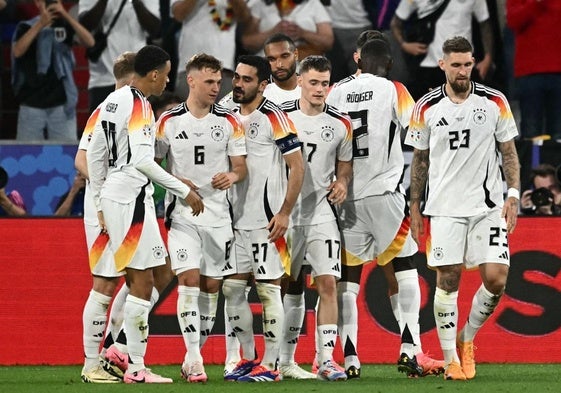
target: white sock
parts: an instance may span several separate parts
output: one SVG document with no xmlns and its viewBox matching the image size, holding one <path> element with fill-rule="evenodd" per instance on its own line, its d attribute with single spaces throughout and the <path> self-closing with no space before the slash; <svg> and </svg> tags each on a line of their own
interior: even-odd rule
<svg viewBox="0 0 561 393">
<path fill-rule="evenodd" d="M 319 340 L 320 353 L 318 361 L 320 365 L 327 361 L 332 359 L 335 346 L 337 339 L 337 324 L 326 324 L 317 326 L 317 332 Z"/>
<path fill-rule="evenodd" d="M 200 324 L 199 299 L 200 289 L 196 287 L 190 287 L 182 285 L 178 285 L 177 314 L 179 324 L 187 352 L 186 353 L 184 361 L 188 364 L 195 361 L 202 361 L 202 357 L 200 353 Z"/>
<path fill-rule="evenodd" d="M 280 364 L 283 365 L 293 363 L 296 349 L 305 314 L 305 304 L 304 293 L 296 295 L 292 294 L 285 294 L 283 299 L 284 317 L 283 335 L 280 347 Z"/>
<path fill-rule="evenodd" d="M 202 348 L 207 339 L 211 333 L 213 327 L 216 319 L 216 314 L 218 302 L 218 292 L 212 293 L 201 292 L 199 295 L 200 328 L 200 348 Z"/>
<path fill-rule="evenodd" d="M 495 295 L 487 290 L 482 284 L 473 297 L 471 310 L 466 324 L 460 334 L 460 340 L 464 342 L 469 341 L 473 341 L 476 334 L 481 327 L 494 311 L 502 295 Z"/>
<path fill-rule="evenodd" d="M 360 368 L 360 363 L 357 352 L 358 322 L 358 316 L 357 299 L 360 287 L 358 283 L 340 281 L 337 285 L 338 295 L 339 318 L 338 320 L 339 332 L 342 347 L 345 358 L 345 370 L 354 365 L 356 368 Z"/>
<path fill-rule="evenodd" d="M 395 275 L 398 285 L 398 299 L 400 318 L 401 347 L 400 351 L 411 357 L 417 353 L 422 351 L 420 340 L 419 315 L 421 296 L 417 270 L 414 269 L 407 270 L 396 272 Z"/>
<path fill-rule="evenodd" d="M 434 313 L 437 331 L 444 357 L 445 364 L 449 364 L 453 361 L 460 363 L 456 350 L 456 341 L 458 318 L 458 309 L 457 305 L 458 291 L 449 293 L 437 287 L 435 291 L 434 304 Z"/>
<path fill-rule="evenodd" d="M 108 348 L 112 344 L 117 341 L 117 339 L 119 332 L 122 328 L 124 319 L 124 307 L 126 298 L 130 291 L 128 286 L 125 284 L 123 284 L 115 296 L 112 303 L 109 315 L 108 324 L 106 331 L 106 341 L 104 345 L 104 349 Z"/>
<path fill-rule="evenodd" d="M 150 308 L 150 302 L 129 294 L 126 299 L 124 310 L 124 323 L 127 335 L 127 344 L 129 359 L 128 372 L 130 373 L 141 370 L 145 368 L 144 361 L 144 357 L 146 352 L 148 336 L 149 332 L 148 319 Z"/>
<path fill-rule="evenodd" d="M 222 288 L 226 301 L 226 307 L 229 321 L 240 343 L 242 350 L 243 358 L 250 360 L 255 360 L 255 343 L 253 329 L 253 316 L 246 295 L 246 286 L 247 282 L 245 280 L 225 279 Z"/>
<path fill-rule="evenodd" d="M 280 286 L 261 282 L 256 283 L 257 292 L 263 307 L 263 332 L 265 348 L 261 364 L 270 370 L 274 370 L 279 355 L 280 343 L 282 340 L 282 334 L 284 319 L 284 312 L 282 302 Z"/>
<path fill-rule="evenodd" d="M 107 320 L 107 312 L 111 298 L 92 289 L 86 302 L 83 311 L 83 342 L 85 358 L 85 365 L 88 369 L 99 363 L 99 350 Z"/>
<path fill-rule="evenodd" d="M 225 335 L 225 341 L 226 353 L 225 364 L 233 363 L 237 363 L 241 359 L 240 352 L 240 344 L 235 332 L 232 327 L 228 319 L 227 309 L 227 300 L 225 300 L 224 307 L 224 313 Z"/>
</svg>

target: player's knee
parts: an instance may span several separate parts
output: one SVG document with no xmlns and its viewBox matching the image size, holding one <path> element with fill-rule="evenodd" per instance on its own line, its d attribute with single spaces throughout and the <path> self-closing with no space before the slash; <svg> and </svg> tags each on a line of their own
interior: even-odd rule
<svg viewBox="0 0 561 393">
<path fill-rule="evenodd" d="M 495 296 L 499 296 L 503 294 L 505 290 L 506 286 L 507 277 L 505 276 L 499 276 L 497 277 L 493 277 L 490 279 L 488 278 L 485 283 L 485 288 Z"/>
<path fill-rule="evenodd" d="M 245 297 L 245 288 L 247 283 L 245 280 L 229 279 L 225 279 L 222 286 L 222 291 L 225 298 L 231 301 L 232 300 L 240 296 Z"/>
<path fill-rule="evenodd" d="M 280 296 L 280 286 L 268 283 L 258 281 L 256 284 L 256 289 L 260 300 L 264 307 L 267 307 L 271 305 L 279 303 L 282 304 Z"/>
</svg>

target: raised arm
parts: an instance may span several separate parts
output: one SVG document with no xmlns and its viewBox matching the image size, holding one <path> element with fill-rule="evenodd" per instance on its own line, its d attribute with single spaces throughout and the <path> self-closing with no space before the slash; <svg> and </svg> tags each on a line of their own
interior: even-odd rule
<svg viewBox="0 0 561 393">
<path fill-rule="evenodd" d="M 143 0 L 132 0 L 133 8 L 137 16 L 139 23 L 144 30 L 147 31 L 150 36 L 154 37 L 158 36 L 160 32 L 161 22 L 160 18 L 156 15 L 153 15 L 146 7 Z"/>
<path fill-rule="evenodd" d="M 90 10 L 80 13 L 79 18 L 79 22 L 87 29 L 91 31 L 95 29 L 99 25 L 104 14 L 107 6 L 108 0 L 98 0 L 97 2 Z"/>
</svg>

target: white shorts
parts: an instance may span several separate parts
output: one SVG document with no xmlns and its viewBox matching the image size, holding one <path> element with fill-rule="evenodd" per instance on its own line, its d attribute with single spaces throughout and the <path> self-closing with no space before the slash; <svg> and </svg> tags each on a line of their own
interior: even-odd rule
<svg viewBox="0 0 561 393">
<path fill-rule="evenodd" d="M 101 206 L 110 239 L 117 271 L 122 271 L 126 268 L 144 270 L 165 264 L 165 258 L 167 254 L 159 229 L 155 212 L 152 196 L 145 196 L 143 192 L 136 201 L 126 204 L 119 203 L 105 198 L 101 198 Z"/>
<path fill-rule="evenodd" d="M 88 249 L 90 270 L 91 270 L 92 275 L 97 276 L 111 278 L 123 276 L 125 272 L 118 272 L 115 265 L 109 237 L 106 233 L 101 233 L 101 227 L 98 225 L 92 225 L 84 224 L 87 245 Z"/>
<path fill-rule="evenodd" d="M 342 256 L 342 264 L 348 266 L 356 266 L 377 259 L 378 265 L 385 265 L 397 257 L 406 257 L 415 254 L 418 249 L 410 234 L 410 222 L 409 217 L 406 213 L 407 208 L 404 195 L 398 192 L 393 192 L 353 201 L 347 201 L 342 204 L 339 214 L 339 221 L 344 247 L 344 252 Z"/>
<path fill-rule="evenodd" d="M 193 269 L 200 269 L 200 274 L 206 276 L 216 278 L 220 278 L 226 274 L 231 269 L 230 260 L 230 251 L 234 238 L 232 228 L 230 224 L 220 227 L 216 227 L 200 226 L 185 222 L 179 222 L 179 220 L 173 220 L 168 235 L 168 246 L 171 262 L 171 268 L 177 274 Z"/>
<path fill-rule="evenodd" d="M 248 230 L 236 230 L 235 231 L 233 270 L 230 274 L 253 273 L 256 280 L 275 280 L 290 272 L 290 258 L 286 241 L 284 237 L 279 238 L 275 243 L 271 243 L 268 238 L 269 232 L 267 229 Z"/>
<path fill-rule="evenodd" d="M 335 221 L 315 225 L 295 226 L 289 230 L 288 240 L 291 259 L 291 278 L 296 279 L 300 272 L 306 260 L 312 269 L 311 273 L 313 277 L 324 275 L 330 275 L 339 279 L 341 276 L 341 256 L 342 248 L 339 230 Z"/>
<path fill-rule="evenodd" d="M 461 263 L 465 264 L 466 269 L 474 269 L 483 263 L 498 263 L 508 265 L 510 259 L 506 226 L 506 220 L 502 218 L 500 209 L 494 209 L 483 214 L 471 217 L 438 217 L 434 216 L 430 218 L 430 237 L 427 241 L 427 254 L 428 265 L 434 267 L 452 265 Z"/>
</svg>

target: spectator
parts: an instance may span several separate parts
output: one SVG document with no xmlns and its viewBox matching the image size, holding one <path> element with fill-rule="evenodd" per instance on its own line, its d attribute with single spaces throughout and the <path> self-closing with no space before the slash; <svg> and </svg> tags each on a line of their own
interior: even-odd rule
<svg viewBox="0 0 561 393">
<path fill-rule="evenodd" d="M 561 54 L 558 47 L 561 37 L 561 2 L 557 0 L 507 0 L 507 23 L 514 33 L 515 39 L 514 73 L 519 94 L 521 117 L 521 133 L 523 137 L 529 138 L 542 134 L 550 134 L 554 140 L 561 140 L 561 72 Z"/>
<path fill-rule="evenodd" d="M 520 201 L 522 213 L 528 215 L 561 215 L 561 188 L 558 177 L 561 167 L 556 170 L 551 164 L 542 164 L 532 169 L 530 179 L 532 188 L 523 192 Z"/>
<path fill-rule="evenodd" d="M 186 99 L 189 89 L 186 80 L 186 73 L 185 66 L 188 60 L 193 56 L 200 53 L 206 53 L 219 59 L 223 64 L 221 88 L 218 95 L 218 100 L 231 91 L 235 56 L 236 22 L 244 23 L 248 22 L 251 16 L 245 0 L 171 0 L 171 11 L 175 20 L 182 23 L 178 46 L 178 68 L 175 86 L 175 91 L 182 99 Z"/>
<path fill-rule="evenodd" d="M 479 23 L 485 55 L 482 61 L 476 65 L 477 75 L 471 76 L 475 79 L 485 80 L 492 65 L 493 41 L 493 35 L 486 0 L 467 0 L 463 1 L 437 0 L 430 2 L 426 2 L 419 0 L 401 0 L 391 24 L 391 30 L 403 51 L 409 68 L 409 75 L 414 79 L 409 82 L 408 87 L 414 99 L 418 99 L 432 88 L 446 82 L 444 75 L 438 65 L 438 61 L 442 56 L 442 44 L 448 38 L 454 36 L 465 36 L 471 43 L 472 37 L 472 26 L 471 19 L 473 14 Z M 409 27 L 406 31 L 404 24 L 407 20 Z"/>
<path fill-rule="evenodd" d="M 242 42 L 245 48 L 252 52 L 261 52 L 264 43 L 268 37 L 276 33 L 282 33 L 290 37 L 296 44 L 299 51 L 299 56 L 302 60 L 309 55 L 321 55 L 331 49 L 334 40 L 330 17 L 320 0 L 299 0 L 287 1 L 277 0 L 273 1 L 261 0 L 250 0 L 249 5 L 252 17 L 251 21 L 242 34 Z"/>
<path fill-rule="evenodd" d="M 80 173 L 76 173 L 73 183 L 68 192 L 61 197 L 53 216 L 67 217 L 68 216 L 83 216 L 84 212 L 84 200 L 86 180 Z"/>
<path fill-rule="evenodd" d="M 13 0 L 0 0 L 0 37 L 1 35 L 0 44 L 0 75 L 4 75 L 4 56 L 5 58 L 4 49 L 5 42 L 4 35 L 4 31 L 9 30 L 9 25 L 7 30 L 4 24 L 11 24 L 14 20 L 15 9 L 14 5 L 15 1 Z M 0 80 L 0 97 L 2 97 L 3 81 Z M 3 103 L 0 99 L 0 112 L 4 111 L 3 110 Z M 2 121 L 0 115 L 0 129 L 2 129 Z"/>
<path fill-rule="evenodd" d="M 12 81 L 14 92 L 20 103 L 17 128 L 17 140 L 28 141 L 47 139 L 63 142 L 76 142 L 76 116 L 77 90 L 72 74 L 75 62 L 71 46 L 75 35 L 83 46 L 90 47 L 94 45 L 94 38 L 83 26 L 68 13 L 59 0 L 33 0 L 39 11 L 39 15 L 29 20 L 21 22 L 17 25 L 13 38 L 12 53 Z M 44 134 L 45 127 L 48 134 Z"/>
<path fill-rule="evenodd" d="M 14 190 L 7 195 L 3 186 L 0 190 L 0 216 L 25 216 L 27 213 L 25 209 L 25 205 L 23 204 L 23 200 L 18 192 Z"/>
<path fill-rule="evenodd" d="M 112 71 L 114 60 L 122 53 L 128 51 L 135 52 L 147 44 L 147 38 L 158 36 L 160 29 L 160 19 L 159 2 L 142 0 L 80 0 L 79 5 L 79 20 L 90 31 L 101 31 L 106 32 L 122 6 L 122 10 L 107 37 L 107 45 L 96 62 L 89 60 L 90 79 L 88 84 L 89 112 L 93 112 L 97 107 L 114 89 L 115 84 Z"/>
<path fill-rule="evenodd" d="M 356 66 L 354 55 L 356 47 L 354 45 L 357 38 L 363 31 L 372 29 L 376 26 L 377 6 L 374 2 L 369 2 L 362 0 L 349 0 L 345 1 L 334 1 L 326 8 L 331 18 L 333 27 L 334 39 L 333 47 L 326 54 L 332 64 L 333 70 L 331 76 L 331 83 L 334 83 L 355 72 Z"/>
</svg>

